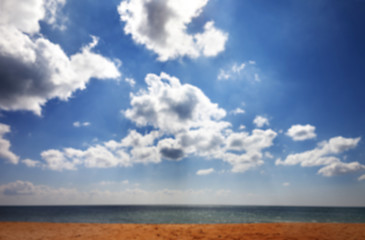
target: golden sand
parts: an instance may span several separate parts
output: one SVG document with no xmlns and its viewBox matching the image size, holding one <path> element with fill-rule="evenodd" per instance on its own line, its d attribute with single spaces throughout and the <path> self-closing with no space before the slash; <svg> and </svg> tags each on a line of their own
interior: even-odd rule
<svg viewBox="0 0 365 240">
<path fill-rule="evenodd" d="M 365 240 L 365 224 L 348 224 L 326 223 L 280 223 L 258 224 L 162 224 L 158 225 L 150 224 L 91 224 L 69 223 L 37 223 L 29 222 L 25 223 L 19 222 L 2 222 L 0 225 L 0 240 L 67 240 L 71 239 L 84 240 L 95 240 L 99 239 L 114 240 L 126 239 L 130 240 L 135 239 L 145 239 L 149 240 L 158 239 L 177 239 L 181 240 L 190 239 L 222 239 L 226 240 L 231 239 L 264 240 L 351 240 Z"/>
</svg>

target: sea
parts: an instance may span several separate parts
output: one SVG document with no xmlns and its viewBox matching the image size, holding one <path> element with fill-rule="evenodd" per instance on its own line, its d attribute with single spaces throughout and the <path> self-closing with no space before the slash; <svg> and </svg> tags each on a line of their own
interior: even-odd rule
<svg viewBox="0 0 365 240">
<path fill-rule="evenodd" d="M 47 222 L 70 223 L 133 223 L 156 224 L 198 224 L 229 223 L 264 223 L 287 222 L 312 222 L 353 223 L 365 223 L 365 208 L 349 207 L 295 207 L 273 206 L 194 206 L 190 205 L 166 206 L 161 205 L 155 206 L 126 206 L 32 206 L 0 207 L 0 221 L 27 222 Z"/>
</svg>

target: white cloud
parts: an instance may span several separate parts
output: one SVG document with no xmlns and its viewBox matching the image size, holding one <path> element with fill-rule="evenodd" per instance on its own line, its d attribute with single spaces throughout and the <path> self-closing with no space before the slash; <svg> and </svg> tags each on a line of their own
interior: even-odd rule
<svg viewBox="0 0 365 240">
<path fill-rule="evenodd" d="M 362 181 L 365 180 L 365 174 L 361 175 L 358 179 L 358 181 Z"/>
<path fill-rule="evenodd" d="M 246 111 L 240 108 L 235 108 L 237 109 L 232 110 L 230 113 L 234 115 L 242 114 L 246 113 L 244 112 Z"/>
<path fill-rule="evenodd" d="M 226 114 L 225 110 L 219 108 L 217 104 L 211 102 L 209 98 L 197 87 L 187 84 L 181 84 L 178 78 L 163 73 L 159 76 L 149 73 L 146 78 L 147 90 L 141 90 L 136 94 L 131 94 L 131 108 L 123 111 L 124 115 L 139 126 L 144 127 L 151 126 L 155 128 L 143 135 L 135 130 L 129 130 L 129 134 L 119 141 L 112 140 L 100 143 L 83 150 L 68 148 L 61 150 L 48 150 L 41 153 L 43 160 L 42 167 L 54 170 L 74 170 L 80 166 L 101 168 L 108 167 L 126 167 L 140 163 L 146 164 L 151 163 L 159 163 L 163 160 L 179 161 L 189 156 L 193 155 L 210 159 L 220 159 L 232 165 L 232 172 L 243 172 L 263 164 L 263 149 L 270 147 L 277 134 L 271 129 L 266 130 L 254 129 L 251 134 L 244 132 L 236 133 L 232 131 L 230 123 L 221 120 Z"/>
<path fill-rule="evenodd" d="M 227 67 L 219 69 L 219 72 L 217 78 L 219 80 L 232 80 L 243 79 L 247 80 L 251 82 L 257 82 L 261 81 L 258 72 L 258 68 L 256 67 L 256 63 L 253 61 L 249 61 L 247 62 L 237 63 L 233 63 L 233 64 Z"/>
<path fill-rule="evenodd" d="M 293 139 L 295 141 L 303 141 L 308 139 L 312 139 L 316 137 L 315 128 L 314 126 L 308 124 L 304 125 L 300 125 L 298 124 L 296 125 L 292 125 L 288 130 L 286 133 L 286 135 L 287 135 Z"/>
<path fill-rule="evenodd" d="M 318 172 L 318 173 L 328 177 L 331 176 L 353 172 L 358 171 L 365 169 L 365 166 L 357 162 L 346 163 L 342 162 L 336 155 L 337 155 L 354 148 L 359 144 L 360 138 L 344 138 L 340 136 L 332 138 L 328 141 L 321 142 L 315 149 L 301 153 L 293 154 L 288 155 L 284 161 L 278 158 L 275 165 L 295 165 L 299 164 L 303 167 L 324 166 Z"/>
<path fill-rule="evenodd" d="M 345 174 L 352 173 L 360 171 L 365 170 L 365 165 L 363 165 L 358 162 L 345 163 L 343 162 L 334 162 L 332 163 L 327 165 L 319 170 L 318 173 L 323 175 L 324 176 L 328 177 Z"/>
<path fill-rule="evenodd" d="M 212 168 L 208 168 L 210 169 L 202 169 L 197 171 L 196 174 L 197 175 L 201 176 L 206 175 L 208 175 L 214 172 L 215 170 Z"/>
<path fill-rule="evenodd" d="M 264 130 L 258 129 L 254 129 L 251 135 L 250 135 L 246 132 L 233 133 L 228 136 L 227 141 L 227 150 L 243 151 L 243 150 L 247 152 L 252 151 L 260 151 L 265 148 L 267 148 L 273 145 L 273 141 L 277 135 L 274 131 L 270 129 Z"/>
<path fill-rule="evenodd" d="M 66 0 L 45 0 L 45 11 L 46 9 L 45 17 L 45 21 L 49 24 L 51 24 L 51 26 L 56 27 L 62 30 L 63 30 L 67 27 L 63 24 L 68 20 L 60 13 L 60 11 L 64 6 L 66 4 Z"/>
<path fill-rule="evenodd" d="M 73 126 L 77 128 L 80 127 L 85 127 L 90 126 L 90 122 L 81 122 L 77 121 L 73 123 Z"/>
<path fill-rule="evenodd" d="M 254 120 L 253 121 L 253 122 L 256 126 L 260 128 L 266 125 L 269 126 L 269 120 L 266 118 L 262 116 L 256 116 Z"/>
<path fill-rule="evenodd" d="M 134 87 L 136 83 L 134 79 L 132 78 L 125 78 L 125 81 L 132 87 Z"/>
<path fill-rule="evenodd" d="M 247 127 L 244 125 L 240 125 L 239 128 L 239 130 L 243 130 Z"/>
<path fill-rule="evenodd" d="M 21 31 L 32 34 L 37 32 L 40 30 L 39 21 L 45 17 L 46 11 L 44 7 L 44 0 L 19 0 L 15 1 L 11 0 L 1 0 L 0 17 L 0 24 L 3 25 L 13 26 Z"/>
<path fill-rule="evenodd" d="M 1 14 L 0 35 L 2 36 L 0 40 L 0 109 L 7 110 L 24 110 L 33 111 L 36 115 L 41 115 L 41 107 L 50 99 L 56 98 L 66 101 L 71 96 L 74 91 L 84 89 L 91 78 L 108 79 L 117 79 L 120 75 L 115 63 L 99 54 L 92 52 L 92 48 L 97 44 L 97 38 L 93 36 L 93 42 L 87 46 L 83 47 L 80 52 L 68 57 L 59 45 L 53 43 L 39 34 L 36 35 L 40 29 L 39 24 L 39 20 L 46 20 L 53 21 L 46 18 L 53 15 L 48 14 L 48 7 L 57 13 L 56 7 L 64 1 L 54 0 L 50 0 L 45 2 L 41 0 L 21 1 L 6 1 L 1 3 L 5 13 Z"/>
<path fill-rule="evenodd" d="M 0 192 L 1 192 L 6 195 L 32 195 L 36 193 L 36 191 L 41 190 L 35 186 L 30 182 L 26 181 L 22 181 L 18 180 L 18 181 L 13 182 L 3 185 L 0 186 Z"/>
<path fill-rule="evenodd" d="M 39 167 L 41 164 L 39 161 L 30 159 L 25 159 L 20 161 L 28 167 Z"/>
<path fill-rule="evenodd" d="M 132 108 L 128 109 L 124 112 L 126 117 L 133 121 L 139 126 L 144 126 L 151 125 L 164 132 L 171 133 L 175 133 L 193 128 L 197 128 L 205 126 L 211 122 L 223 118 L 226 114 L 225 110 L 219 108 L 217 104 L 211 103 L 210 99 L 197 87 L 187 84 L 181 84 L 179 80 L 164 73 L 159 76 L 152 74 L 148 74 L 145 80 L 148 86 L 148 91 L 141 91 L 137 94 L 131 94 L 131 102 Z"/>
<path fill-rule="evenodd" d="M 214 22 L 210 21 L 205 24 L 203 32 L 195 34 L 189 34 L 187 31 L 187 26 L 193 19 L 200 15 L 204 7 L 208 2 L 208 0 L 168 0 L 164 1 L 156 0 L 125 0 L 120 3 L 118 10 L 121 20 L 125 23 L 124 32 L 131 35 L 132 38 L 136 43 L 145 45 L 147 49 L 154 51 L 158 56 L 158 60 L 165 61 L 185 56 L 195 58 L 201 55 L 208 56 L 215 56 L 224 50 L 226 42 L 228 38 L 228 34 L 214 27 Z"/>
<path fill-rule="evenodd" d="M 8 162 L 13 164 L 17 164 L 19 161 L 19 157 L 13 153 L 10 149 L 11 145 L 10 141 L 3 138 L 5 134 L 10 133 L 11 131 L 10 126 L 6 125 L 7 124 L 0 123 L 0 159 L 3 159 Z"/>
</svg>

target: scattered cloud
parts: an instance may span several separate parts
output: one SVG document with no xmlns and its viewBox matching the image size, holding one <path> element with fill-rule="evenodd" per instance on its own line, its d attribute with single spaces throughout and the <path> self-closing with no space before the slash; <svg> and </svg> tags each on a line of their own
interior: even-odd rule
<svg viewBox="0 0 365 240">
<path fill-rule="evenodd" d="M 41 164 L 39 161 L 30 159 L 25 159 L 20 161 L 28 167 L 39 167 Z"/>
<path fill-rule="evenodd" d="M 208 2 L 208 0 L 169 0 L 165 1 L 131 0 L 123 0 L 118 7 L 121 21 L 125 22 L 124 30 L 125 34 L 130 34 L 133 40 L 139 44 L 145 45 L 147 49 L 151 50 L 157 54 L 159 61 L 165 61 L 185 56 L 195 58 L 203 55 L 209 57 L 215 56 L 225 50 L 225 44 L 228 38 L 228 34 L 216 28 L 213 21 L 205 22 L 203 32 L 195 34 L 189 34 L 187 30 L 189 24 L 202 13 L 204 7 Z"/>
<path fill-rule="evenodd" d="M 11 144 L 9 140 L 4 139 L 4 135 L 11 132 L 10 126 L 6 125 L 7 124 L 0 123 L 0 159 L 3 159 L 8 162 L 13 164 L 17 164 L 19 161 L 19 157 L 10 150 Z"/>
<path fill-rule="evenodd" d="M 275 157 L 269 152 L 265 152 L 264 155 L 266 158 L 272 159 Z"/>
<path fill-rule="evenodd" d="M 318 144 L 316 148 L 312 150 L 300 153 L 288 155 L 284 161 L 280 159 L 276 159 L 276 165 L 295 165 L 299 164 L 303 167 L 323 166 L 317 173 L 328 177 L 343 174 L 360 171 L 365 169 L 365 166 L 357 162 L 345 163 L 340 160 L 336 155 L 337 155 L 354 148 L 359 144 L 360 138 L 346 138 L 339 136 L 330 139 L 329 141 L 325 141 Z"/>
<path fill-rule="evenodd" d="M 246 113 L 244 112 L 246 111 L 240 108 L 235 108 L 237 109 L 232 110 L 230 113 L 234 115 L 242 114 Z"/>
<path fill-rule="evenodd" d="M 24 110 L 31 111 L 38 115 L 41 115 L 41 107 L 49 100 L 55 98 L 65 101 L 70 98 L 74 91 L 84 89 L 91 78 L 106 79 L 117 79 L 121 75 L 113 61 L 93 52 L 92 48 L 96 46 L 98 39 L 93 36 L 93 42 L 83 48 L 77 53 L 69 57 L 65 53 L 59 45 L 51 42 L 40 34 L 38 34 L 40 29 L 39 21 L 45 20 L 51 23 L 55 21 L 53 14 L 57 12 L 58 7 L 63 5 L 65 1 L 55 0 L 47 0 L 49 1 L 36 0 L 26 1 L 22 0 L 17 2 L 6 0 L 2 2 L 0 22 L 0 33 L 1 37 L 0 42 L 0 109 L 8 111 L 15 110 Z"/>
<path fill-rule="evenodd" d="M 296 124 L 298 125 L 293 125 L 290 127 L 286 133 L 286 135 L 290 137 L 295 141 L 303 141 L 308 139 L 312 139 L 316 137 L 315 128 L 314 126 L 308 124 L 304 125 L 302 125 Z"/>
<path fill-rule="evenodd" d="M 266 118 L 262 116 L 256 116 L 254 120 L 253 119 L 253 123 L 258 127 L 261 128 L 266 125 L 267 126 L 269 126 L 269 120 Z"/>
<path fill-rule="evenodd" d="M 277 134 L 271 129 L 264 130 L 254 129 L 251 134 L 247 132 L 233 132 L 230 123 L 222 120 L 226 115 L 225 110 L 220 108 L 214 103 L 198 88 L 189 84 L 181 84 L 177 78 L 161 73 L 162 75 L 148 74 L 145 79 L 147 86 L 146 90 L 142 89 L 135 94 L 131 94 L 131 107 L 121 112 L 139 127 L 153 127 L 152 131 L 143 134 L 131 129 L 127 135 L 119 141 L 112 140 L 92 146 L 84 150 L 69 148 L 58 150 L 53 149 L 42 152 L 43 167 L 58 171 L 67 170 L 75 170 L 79 166 L 98 168 L 117 167 L 127 167 L 139 163 L 159 163 L 163 160 L 178 161 L 192 155 L 212 159 L 219 159 L 232 164 L 232 172 L 243 172 L 263 164 L 263 150 L 271 146 Z"/>
<path fill-rule="evenodd" d="M 212 168 L 208 168 L 210 169 L 202 169 L 197 171 L 196 174 L 197 175 L 201 176 L 206 175 L 208 175 L 214 172 L 215 170 Z"/>
<path fill-rule="evenodd" d="M 229 80 L 233 80 L 244 79 L 253 82 L 260 82 L 261 80 L 259 76 L 255 61 L 249 61 L 247 62 L 238 63 L 234 63 L 230 66 L 225 68 L 220 69 L 218 74 L 217 79 L 222 81 Z"/>
<path fill-rule="evenodd" d="M 90 122 L 81 122 L 77 121 L 73 123 L 73 126 L 77 128 L 81 127 L 85 127 L 90 126 Z"/>
<path fill-rule="evenodd" d="M 134 79 L 132 78 L 125 78 L 125 81 L 132 87 L 134 87 L 136 83 Z"/>
<path fill-rule="evenodd" d="M 358 179 L 358 181 L 362 181 L 365 180 L 365 174 L 361 175 Z"/>
</svg>

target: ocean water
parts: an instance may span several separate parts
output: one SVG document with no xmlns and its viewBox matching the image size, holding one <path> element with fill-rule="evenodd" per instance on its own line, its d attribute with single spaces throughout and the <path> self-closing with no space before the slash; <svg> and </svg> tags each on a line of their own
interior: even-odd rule
<svg viewBox="0 0 365 240">
<path fill-rule="evenodd" d="M 261 223 L 284 222 L 330 222 L 353 223 L 365 223 L 365 208 L 360 208 L 318 207 L 298 207 L 254 206 L 38 206 L 30 207 L 0 207 L 0 221 L 52 222 L 71 223 L 141 223 L 156 224 L 167 223 L 171 224 L 192 223 L 198 224 L 205 223 Z"/>
</svg>

